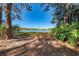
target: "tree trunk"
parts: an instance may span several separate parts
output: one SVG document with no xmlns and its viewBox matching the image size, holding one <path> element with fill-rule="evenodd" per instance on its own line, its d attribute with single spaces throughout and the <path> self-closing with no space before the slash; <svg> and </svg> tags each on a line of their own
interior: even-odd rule
<svg viewBox="0 0 79 59">
<path fill-rule="evenodd" d="M 65 7 L 66 9 L 66 11 L 64 17 L 64 23 L 68 23 L 69 21 L 69 5 L 71 4 L 67 3 Z"/>
<path fill-rule="evenodd" d="M 0 2 L 0 24 L 2 24 L 2 4 Z"/>
<path fill-rule="evenodd" d="M 68 23 L 69 19 L 69 17 L 65 15 L 64 18 L 64 23 Z"/>
<path fill-rule="evenodd" d="M 5 8 L 6 14 L 6 33 L 7 39 L 9 39 L 13 38 L 12 32 L 12 28 L 11 19 L 11 15 L 12 3 L 7 3 L 6 6 L 6 10 Z"/>
</svg>

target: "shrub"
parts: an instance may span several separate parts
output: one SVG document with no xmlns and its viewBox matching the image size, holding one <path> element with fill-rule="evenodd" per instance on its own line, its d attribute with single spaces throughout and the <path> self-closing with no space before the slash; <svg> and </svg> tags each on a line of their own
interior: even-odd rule
<svg viewBox="0 0 79 59">
<path fill-rule="evenodd" d="M 4 29 L 6 27 L 2 24 L 0 24 L 0 31 L 1 33 Z"/>
<path fill-rule="evenodd" d="M 77 43 L 79 36 L 79 29 L 78 22 L 74 21 L 70 24 L 67 24 L 63 23 L 59 26 L 53 29 L 51 29 L 51 33 L 55 36 L 55 38 L 59 40 L 64 41 L 65 39 L 66 38 L 69 44 L 73 46 L 76 46 L 77 44 Z"/>
</svg>

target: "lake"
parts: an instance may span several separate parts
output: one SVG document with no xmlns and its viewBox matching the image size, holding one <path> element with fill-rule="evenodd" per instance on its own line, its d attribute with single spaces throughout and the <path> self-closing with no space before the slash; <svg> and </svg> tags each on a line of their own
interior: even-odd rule
<svg viewBox="0 0 79 59">
<path fill-rule="evenodd" d="M 50 30 L 20 30 L 20 32 L 48 32 Z"/>
</svg>

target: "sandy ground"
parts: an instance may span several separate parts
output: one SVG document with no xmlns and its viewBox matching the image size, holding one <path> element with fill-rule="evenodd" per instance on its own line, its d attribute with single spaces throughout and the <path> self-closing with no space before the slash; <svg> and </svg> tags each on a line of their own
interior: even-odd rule
<svg viewBox="0 0 79 59">
<path fill-rule="evenodd" d="M 0 51 L 2 51 L 14 48 L 18 47 L 31 42 L 35 40 L 36 40 L 36 36 L 35 38 L 31 37 L 26 37 L 28 38 L 21 39 L 17 39 L 5 40 L 7 41 L 1 40 L 0 43 Z M 28 39 L 29 39 L 29 40 L 28 41 Z"/>
<path fill-rule="evenodd" d="M 0 52 L 1 50 L 0 55 L 9 55 L 7 56 L 12 55 L 25 56 L 78 56 L 79 54 L 79 48 L 74 48 L 67 44 L 60 41 L 54 40 L 50 42 L 52 43 L 48 42 L 41 42 L 37 40 L 37 37 L 33 37 L 29 38 L 28 36 L 28 38 L 21 40 L 23 39 L 19 40 L 21 39 L 13 39 L 5 41 L 0 41 Z M 16 47 L 20 47 L 20 48 L 13 50 L 9 51 L 8 50 L 6 54 L 4 53 L 3 52 L 7 50 L 16 48 Z"/>
</svg>

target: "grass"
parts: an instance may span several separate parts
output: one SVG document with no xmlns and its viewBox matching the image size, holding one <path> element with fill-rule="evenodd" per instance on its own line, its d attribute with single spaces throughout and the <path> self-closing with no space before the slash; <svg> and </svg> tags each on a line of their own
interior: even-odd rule
<svg viewBox="0 0 79 59">
<path fill-rule="evenodd" d="M 22 36 L 27 36 L 36 35 L 40 35 L 44 33 L 42 32 L 17 32 L 14 34 Z"/>
</svg>

